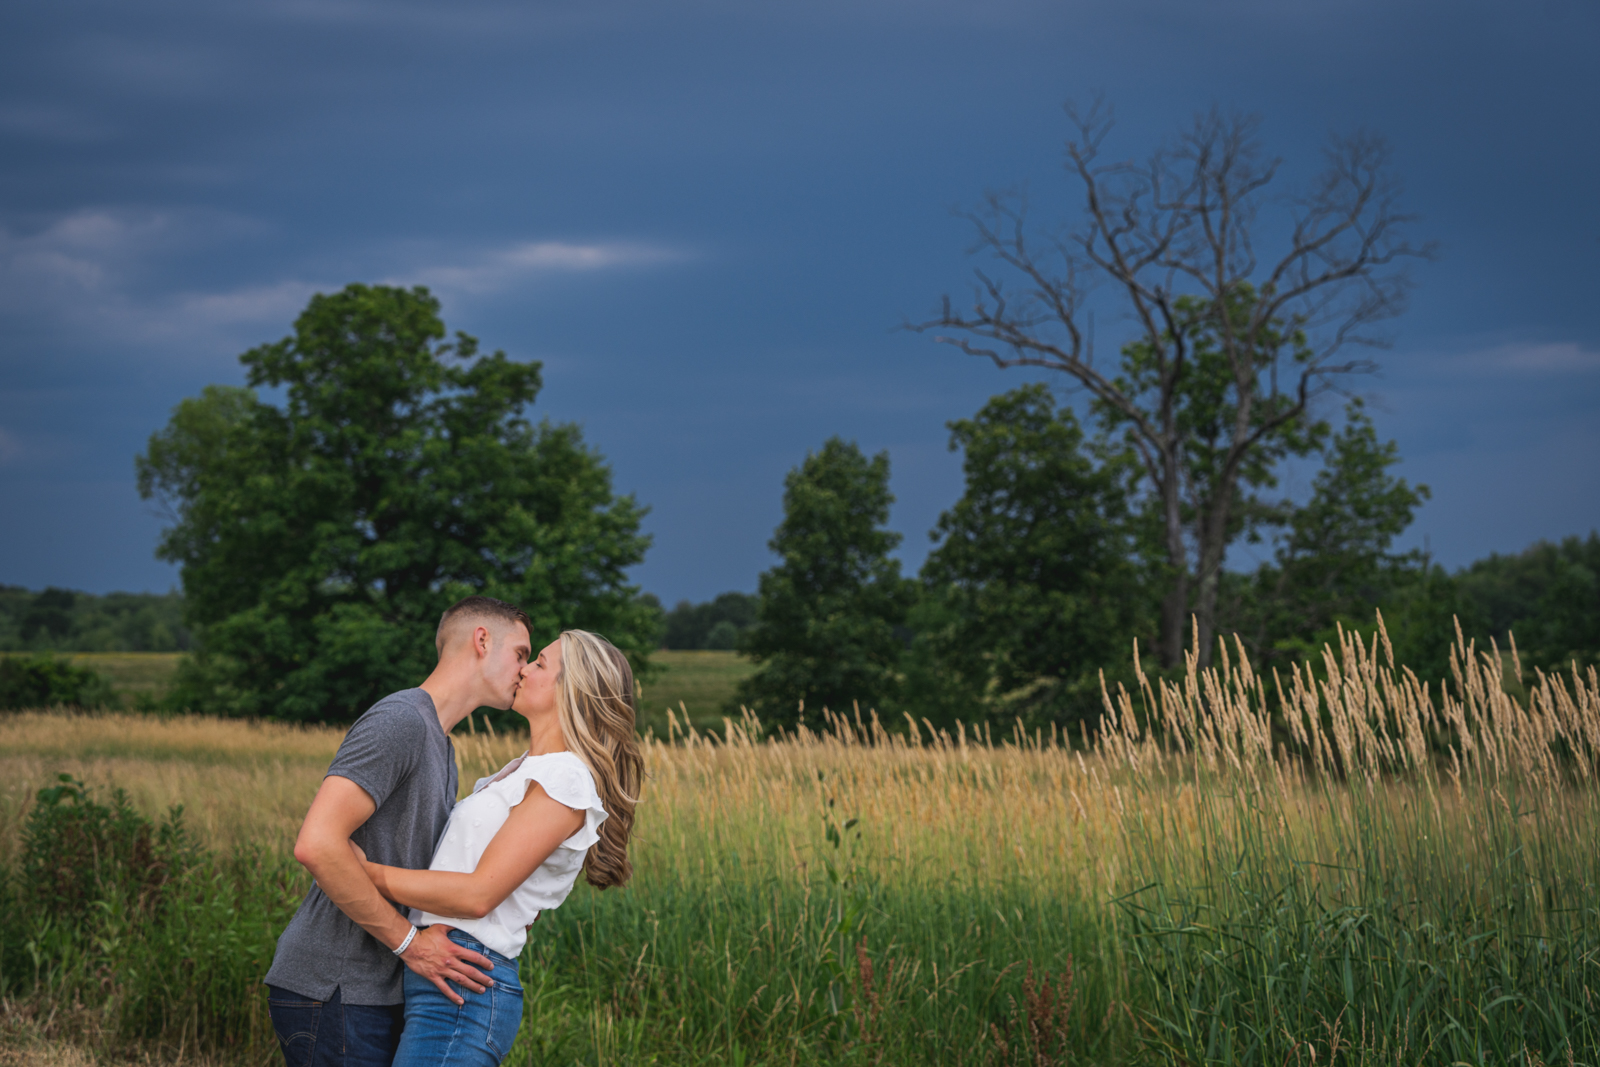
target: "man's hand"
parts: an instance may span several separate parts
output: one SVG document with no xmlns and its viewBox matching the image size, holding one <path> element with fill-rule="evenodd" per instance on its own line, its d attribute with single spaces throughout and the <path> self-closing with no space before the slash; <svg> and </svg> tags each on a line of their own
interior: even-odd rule
<svg viewBox="0 0 1600 1067">
<path fill-rule="evenodd" d="M 454 982 L 476 992 L 482 992 L 494 982 L 477 968 L 492 972 L 493 962 L 481 954 L 459 945 L 448 938 L 450 927 L 438 924 L 420 930 L 401 958 L 405 965 L 418 975 L 429 980 L 453 1003 L 460 1007 L 464 1001 L 447 983 Z"/>
</svg>

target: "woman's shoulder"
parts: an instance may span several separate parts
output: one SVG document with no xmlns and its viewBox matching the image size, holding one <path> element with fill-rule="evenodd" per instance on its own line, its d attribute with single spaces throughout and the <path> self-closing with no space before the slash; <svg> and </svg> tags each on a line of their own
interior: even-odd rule
<svg viewBox="0 0 1600 1067">
<path fill-rule="evenodd" d="M 586 763 L 572 751 L 559 751 L 540 755 L 526 757 L 515 773 L 526 780 L 538 781 L 548 794 L 571 807 L 599 806 L 598 792 L 593 775 Z"/>
</svg>

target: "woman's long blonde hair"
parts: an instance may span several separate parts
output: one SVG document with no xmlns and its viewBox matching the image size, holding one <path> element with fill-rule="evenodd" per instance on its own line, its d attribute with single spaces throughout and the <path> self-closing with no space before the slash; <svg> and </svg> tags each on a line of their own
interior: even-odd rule
<svg viewBox="0 0 1600 1067">
<path fill-rule="evenodd" d="M 599 841 L 589 849 L 582 866 L 588 883 L 600 889 L 625 885 L 632 873 L 627 850 L 643 775 L 643 760 L 635 735 L 635 686 L 631 668 L 624 654 L 603 637 L 580 629 L 561 632 L 561 663 L 558 691 L 558 717 L 567 745 L 590 769 L 608 817 L 599 829 Z"/>
</svg>

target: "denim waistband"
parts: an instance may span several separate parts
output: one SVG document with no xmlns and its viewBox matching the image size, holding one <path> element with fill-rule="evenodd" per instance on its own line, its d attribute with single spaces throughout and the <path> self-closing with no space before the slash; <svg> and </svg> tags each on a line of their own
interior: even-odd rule
<svg viewBox="0 0 1600 1067">
<path fill-rule="evenodd" d="M 507 966 L 514 970 L 518 967 L 516 961 L 491 949 L 472 936 L 456 928 L 452 928 L 448 936 L 454 942 L 467 948 L 485 955 L 497 964 Z"/>
</svg>

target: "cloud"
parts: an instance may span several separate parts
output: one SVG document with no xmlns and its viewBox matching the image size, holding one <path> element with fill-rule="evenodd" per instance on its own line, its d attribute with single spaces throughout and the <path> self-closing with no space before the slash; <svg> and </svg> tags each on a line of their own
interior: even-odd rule
<svg viewBox="0 0 1600 1067">
<path fill-rule="evenodd" d="M 1472 352 L 1461 358 L 1460 365 L 1480 373 L 1524 375 L 1559 375 L 1592 373 L 1600 370 L 1600 351 L 1586 349 L 1574 341 L 1546 343 L 1510 343 Z"/>
<path fill-rule="evenodd" d="M 218 326 L 291 321 L 315 292 L 327 290 L 334 287 L 290 280 L 267 285 L 257 285 L 220 293 L 181 293 L 175 301 L 174 316 L 179 321 Z"/>
<path fill-rule="evenodd" d="M 442 292 L 476 296 L 492 294 L 541 275 L 588 273 L 604 270 L 665 264 L 688 258 L 686 253 L 663 246 L 628 242 L 609 242 L 582 244 L 552 241 L 524 242 L 501 248 L 486 250 L 469 257 L 462 263 L 425 267 L 390 280 L 395 284 L 421 284 Z"/>
<path fill-rule="evenodd" d="M 0 269 L 8 279 L 9 301 L 20 302 L 35 300 L 42 294 L 63 289 L 86 293 L 101 289 L 108 276 L 124 266 L 127 256 L 162 240 L 170 228 L 170 218 L 156 212 L 135 216 L 115 212 L 91 209 L 73 212 L 32 235 L 0 231 Z"/>
<path fill-rule="evenodd" d="M 68 335 L 117 342 L 169 342 L 187 337 L 213 344 L 217 339 L 208 327 L 251 319 L 249 304 L 263 304 L 260 294 L 185 294 L 164 289 L 163 279 L 186 255 L 261 232 L 261 225 L 243 217 L 207 210 L 131 210 L 90 207 L 62 216 L 32 232 L 0 227 L 0 313 L 13 320 L 41 322 Z"/>
<path fill-rule="evenodd" d="M 314 292 L 336 292 L 352 277 L 376 278 L 386 284 L 427 286 L 446 299 L 484 299 L 558 277 L 662 266 L 692 258 L 686 250 L 648 242 L 624 240 L 523 240 L 500 245 L 452 247 L 436 242 L 412 242 L 354 250 L 340 278 L 328 278 L 323 267 L 227 287 L 197 288 L 177 280 L 189 275 L 185 259 L 223 247 L 237 251 L 236 261 L 249 263 L 251 239 L 268 232 L 268 226 L 249 218 L 200 209 L 134 210 L 91 208 L 66 214 L 31 232 L 0 228 L 0 312 L 21 319 L 42 319 L 69 332 L 126 345 L 130 342 L 201 352 L 232 351 L 256 338 L 263 327 L 286 329 Z M 363 260 L 376 269 L 360 270 Z"/>
</svg>

